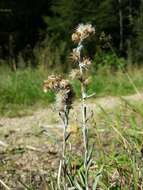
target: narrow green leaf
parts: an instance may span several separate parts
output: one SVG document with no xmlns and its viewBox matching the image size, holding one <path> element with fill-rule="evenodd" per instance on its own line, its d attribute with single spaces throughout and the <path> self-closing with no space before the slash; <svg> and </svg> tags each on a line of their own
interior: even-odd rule
<svg viewBox="0 0 143 190">
<path fill-rule="evenodd" d="M 103 167 L 105 166 L 101 166 L 100 170 L 99 171 L 95 177 L 95 180 L 93 186 L 93 190 L 96 190 L 99 180 L 102 175 Z"/>
<path fill-rule="evenodd" d="M 81 186 L 75 178 L 75 184 L 77 189 L 80 190 L 84 190 Z"/>
<path fill-rule="evenodd" d="M 84 186 L 85 186 L 85 177 L 83 173 L 81 172 L 83 171 L 78 171 L 78 175 L 80 179 L 81 184 Z"/>
</svg>

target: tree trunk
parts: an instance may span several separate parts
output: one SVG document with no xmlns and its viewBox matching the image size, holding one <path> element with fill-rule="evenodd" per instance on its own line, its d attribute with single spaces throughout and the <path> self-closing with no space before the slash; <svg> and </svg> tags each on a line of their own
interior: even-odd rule
<svg viewBox="0 0 143 190">
<path fill-rule="evenodd" d="M 123 49 L 123 14 L 121 5 L 122 1 L 121 3 L 122 0 L 118 0 L 119 4 L 119 15 L 120 29 L 120 50 L 122 53 Z"/>
<path fill-rule="evenodd" d="M 14 58 L 14 52 L 13 51 L 14 47 L 12 46 L 14 46 L 13 42 L 14 44 L 13 39 L 13 37 L 10 33 L 9 38 L 9 64 L 12 70 L 15 71 L 16 71 L 17 67 L 16 69 L 16 64 Z"/>
</svg>

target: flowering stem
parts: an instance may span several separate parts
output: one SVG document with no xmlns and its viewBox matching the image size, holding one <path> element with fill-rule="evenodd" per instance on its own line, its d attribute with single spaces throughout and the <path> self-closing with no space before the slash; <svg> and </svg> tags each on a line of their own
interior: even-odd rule
<svg viewBox="0 0 143 190">
<path fill-rule="evenodd" d="M 88 160 L 88 131 L 86 123 L 86 110 L 85 95 L 85 89 L 83 83 L 81 83 L 81 87 L 82 99 L 82 129 L 83 133 L 84 149 L 84 162 L 85 178 L 85 182 L 86 190 L 88 190 L 88 168 L 87 166 L 88 162 L 87 158 Z M 81 71 L 83 70 L 81 69 L 80 69 Z M 81 73 L 82 75 L 82 72 Z"/>
<path fill-rule="evenodd" d="M 88 190 L 88 165 L 87 167 L 88 163 L 88 129 L 86 123 L 86 105 L 85 101 L 86 97 L 86 92 L 85 87 L 82 81 L 81 82 L 81 89 L 82 103 L 81 107 L 82 111 L 82 129 L 83 135 L 84 151 L 84 162 L 85 178 L 85 186 L 86 190 Z M 83 69 L 81 65 L 82 65 L 79 61 L 79 65 L 81 78 L 83 78 Z M 77 49 L 79 49 L 78 47 L 80 46 L 81 48 L 81 41 L 78 45 Z M 81 62 L 81 58 L 80 56 L 80 60 Z M 81 52 L 81 49 L 80 50 Z"/>
<path fill-rule="evenodd" d="M 62 152 L 61 154 L 62 158 L 60 161 L 57 179 L 57 182 L 59 190 L 62 188 L 62 189 L 67 190 L 67 183 L 66 179 L 67 175 L 67 167 L 66 148 L 66 143 L 68 139 L 69 135 L 67 135 L 67 131 L 69 116 L 69 111 L 71 107 L 73 96 L 74 98 L 74 93 L 71 85 L 69 81 L 64 79 L 60 76 L 56 76 L 52 75 L 48 77 L 48 80 L 44 81 L 43 89 L 45 93 L 46 92 L 50 89 L 55 91 L 56 93 L 56 105 L 58 112 L 59 110 L 59 115 L 63 123 L 63 137 L 62 148 Z M 61 181 L 61 177 L 62 175 L 62 179 Z"/>
</svg>

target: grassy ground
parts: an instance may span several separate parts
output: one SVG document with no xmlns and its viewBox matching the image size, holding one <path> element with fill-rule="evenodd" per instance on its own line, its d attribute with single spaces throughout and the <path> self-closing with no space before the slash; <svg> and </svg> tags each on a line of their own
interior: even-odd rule
<svg viewBox="0 0 143 190">
<path fill-rule="evenodd" d="M 47 72 L 42 72 L 38 70 L 27 69 L 25 70 L 19 70 L 15 73 L 11 71 L 9 70 L 11 69 L 4 67 L 3 66 L 0 70 L 0 99 L 0 111 L 1 115 L 18 116 L 24 115 L 27 114 L 27 110 L 31 110 L 34 109 L 40 105 L 40 106 L 44 105 L 48 106 L 47 105 L 54 100 L 54 98 L 53 93 L 50 92 L 46 94 L 44 94 L 42 89 L 43 81 L 47 76 Z"/>
<path fill-rule="evenodd" d="M 125 100 L 118 100 L 114 97 L 114 101 L 109 98 L 107 96 L 106 100 L 94 101 L 88 103 L 89 107 L 94 110 L 94 114 L 90 120 L 89 125 L 89 130 L 90 144 L 94 143 L 93 162 L 90 168 L 90 176 L 91 180 L 96 177 L 97 181 L 97 189 L 102 190 L 127 190 L 131 189 L 138 190 L 142 189 L 143 185 L 142 177 L 143 175 L 143 168 L 142 161 L 143 157 L 142 153 L 143 149 L 142 139 L 143 135 L 143 111 L 142 107 L 143 103 L 141 98 L 135 101 L 130 97 Z M 1 180 L 12 189 L 19 190 L 17 189 L 26 190 L 52 190 L 47 186 L 52 182 L 51 174 L 55 176 L 57 171 L 61 152 L 62 138 L 62 130 L 58 126 L 60 121 L 57 114 L 56 114 L 48 108 L 45 112 L 37 112 L 34 116 L 30 116 L 22 118 L 17 118 L 9 119 L 5 118 L 1 120 L 0 131 L 0 180 Z M 82 161 L 82 153 L 83 149 L 80 126 L 70 126 L 75 129 L 71 134 L 69 141 L 71 145 L 71 150 L 68 149 L 72 165 L 73 171 L 71 172 L 75 173 L 75 168 L 80 168 Z M 76 124 L 73 113 L 77 114 L 78 120 L 80 117 L 79 111 L 80 107 L 76 104 L 74 109 L 70 115 L 70 125 Z M 51 124 L 52 128 L 49 129 L 47 124 Z M 4 190 L 3 185 L 0 185 L 0 189 Z M 112 108 L 111 102 L 114 103 Z M 111 104 L 106 106 L 107 103 Z"/>
<path fill-rule="evenodd" d="M 5 67 L 0 67 L 0 115 L 11 116 L 11 117 L 16 116 L 21 116 L 29 114 L 38 107 L 42 107 L 46 106 L 51 102 L 53 102 L 54 98 L 52 91 L 46 94 L 43 93 L 42 88 L 43 80 L 46 79 L 49 73 L 46 71 L 36 69 L 34 70 L 30 69 L 22 70 L 18 70 L 14 74 L 9 68 Z M 96 92 L 97 96 L 101 96 L 112 95 L 117 96 L 130 94 L 135 93 L 135 89 L 131 82 L 128 78 L 127 74 L 120 71 L 116 72 L 112 71 L 106 67 L 103 67 L 97 71 L 92 73 L 91 82 L 88 88 L 88 93 Z M 129 75 L 133 81 L 137 89 L 142 90 L 143 88 L 143 81 L 142 74 L 143 68 L 135 68 L 131 67 L 128 71 Z M 77 97 L 79 97 L 80 93 L 79 89 L 79 85 L 77 81 L 72 81 Z"/>
<path fill-rule="evenodd" d="M 58 114 L 51 110 L 48 105 L 55 99 L 51 91 L 46 95 L 42 91 L 42 86 L 43 80 L 47 78 L 48 72 L 28 69 L 24 70 L 19 70 L 15 73 L 11 72 L 8 68 L 2 68 L 0 71 L 0 112 L 1 116 L 0 125 L 0 189 L 5 189 L 1 181 L 11 189 L 32 190 L 51 190 L 48 186 L 52 180 L 51 173 L 56 175 L 61 152 L 62 135 L 62 131 L 59 126 L 61 123 L 59 119 Z M 143 86 L 142 69 L 132 68 L 128 69 L 128 73 L 134 83 L 134 88 L 126 73 L 119 72 L 114 72 L 104 67 L 92 75 L 92 80 L 88 90 L 89 93 L 96 92 L 98 96 L 106 96 L 103 101 L 102 99 L 95 101 L 94 99 L 88 103 L 93 111 L 93 115 L 89 123 L 89 129 L 90 143 L 94 143 L 93 162 L 90 168 L 90 184 L 96 176 L 97 190 L 141 190 L 143 187 L 142 175 L 143 177 L 143 167 L 142 163 L 143 155 L 143 146 L 142 142 L 143 132 L 143 120 L 142 97 L 138 96 L 129 97 L 125 100 L 117 98 L 112 98 L 106 95 L 118 96 L 135 93 L 135 87 L 142 92 Z M 76 175 L 75 168 L 80 168 L 82 161 L 82 151 L 83 151 L 81 130 L 75 118 L 80 119 L 79 108 L 79 104 L 76 100 L 74 107 L 75 107 L 70 116 L 70 125 L 71 135 L 69 141 L 71 146 L 70 153 L 71 161 L 74 175 Z M 78 98 L 80 93 L 77 81 L 72 81 Z M 32 116 L 17 118 L 8 118 L 5 116 L 23 116 L 28 114 Z M 45 110 L 40 108 L 46 107 Z M 38 107 L 39 111 L 35 112 Z M 77 112 L 77 116 L 73 115 Z"/>
<path fill-rule="evenodd" d="M 136 105 L 125 103 L 125 106 L 122 106 L 116 110 L 110 110 L 106 111 L 106 108 L 102 110 L 101 116 L 103 123 L 96 123 L 96 129 L 97 141 L 95 155 L 99 169 L 103 165 L 102 177 L 99 181 L 99 187 L 103 187 L 100 189 L 119 189 L 123 190 L 132 189 L 142 189 L 143 185 L 142 176 L 143 176 L 142 153 L 142 145 L 143 127 L 142 129 L 143 124 L 142 115 L 143 111 L 140 105 Z"/>
</svg>

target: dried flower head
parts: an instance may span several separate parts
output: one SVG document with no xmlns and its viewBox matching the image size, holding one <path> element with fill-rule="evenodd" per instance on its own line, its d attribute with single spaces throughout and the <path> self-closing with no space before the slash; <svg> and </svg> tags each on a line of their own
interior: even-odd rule
<svg viewBox="0 0 143 190">
<path fill-rule="evenodd" d="M 78 43 L 82 41 L 90 36 L 95 34 L 95 28 L 90 24 L 84 24 L 86 25 L 82 24 L 79 24 L 77 28 L 76 29 L 75 33 L 73 33 L 72 37 L 72 41 L 76 43 Z"/>
<path fill-rule="evenodd" d="M 44 81 L 43 87 L 43 91 L 46 92 L 49 90 L 58 90 L 60 81 L 62 80 L 62 77 L 60 76 L 50 75 L 47 80 Z"/>
<path fill-rule="evenodd" d="M 103 31 L 99 37 L 100 42 L 100 46 L 104 49 L 110 48 L 110 42 L 112 39 L 111 35 L 110 34 L 108 35 L 104 34 L 106 33 L 104 32 Z"/>
<path fill-rule="evenodd" d="M 72 41 L 76 43 L 79 43 L 80 41 L 81 34 L 77 32 L 76 32 L 72 34 Z"/>
<path fill-rule="evenodd" d="M 71 85 L 69 81 L 64 79 L 62 79 L 59 84 L 59 86 L 60 90 L 64 90 L 67 89 L 67 90 L 71 88 Z"/>
<path fill-rule="evenodd" d="M 76 79 L 81 81 L 82 79 L 82 77 L 79 69 L 73 69 L 70 74 L 70 77 L 72 80 Z"/>
<path fill-rule="evenodd" d="M 83 24 L 79 24 L 76 29 L 76 32 L 82 35 L 83 32 L 84 34 L 85 28 L 86 25 Z"/>
<path fill-rule="evenodd" d="M 91 60 L 89 58 L 85 58 L 84 56 L 83 60 L 83 64 L 87 66 L 91 65 Z"/>
<path fill-rule="evenodd" d="M 87 69 L 91 64 L 91 60 L 89 58 L 83 57 L 83 59 L 81 63 L 80 64 L 81 67 L 85 69 Z"/>
<path fill-rule="evenodd" d="M 105 40 L 106 36 L 104 31 L 102 32 L 101 33 L 99 37 L 100 42 L 101 41 Z"/>
<path fill-rule="evenodd" d="M 47 92 L 48 90 L 52 90 L 56 91 L 56 107 L 59 112 L 64 112 L 66 110 L 70 111 L 68 110 L 71 108 L 72 100 L 73 102 L 74 93 L 71 85 L 69 81 L 64 79 L 60 76 L 58 76 L 52 75 L 48 77 L 48 80 L 45 80 L 44 83 L 43 88 L 44 92 Z"/>
<path fill-rule="evenodd" d="M 101 33 L 99 37 L 100 42 L 101 41 L 108 42 L 112 40 L 112 36 L 110 34 L 106 35 L 104 31 L 102 32 Z"/>
<path fill-rule="evenodd" d="M 95 28 L 90 24 L 86 24 L 85 27 L 86 32 L 90 34 L 90 35 L 94 35 L 95 33 Z"/>
<path fill-rule="evenodd" d="M 74 63 L 79 61 L 80 59 L 80 52 L 78 51 L 72 50 L 74 51 L 70 54 L 70 58 Z"/>
</svg>

